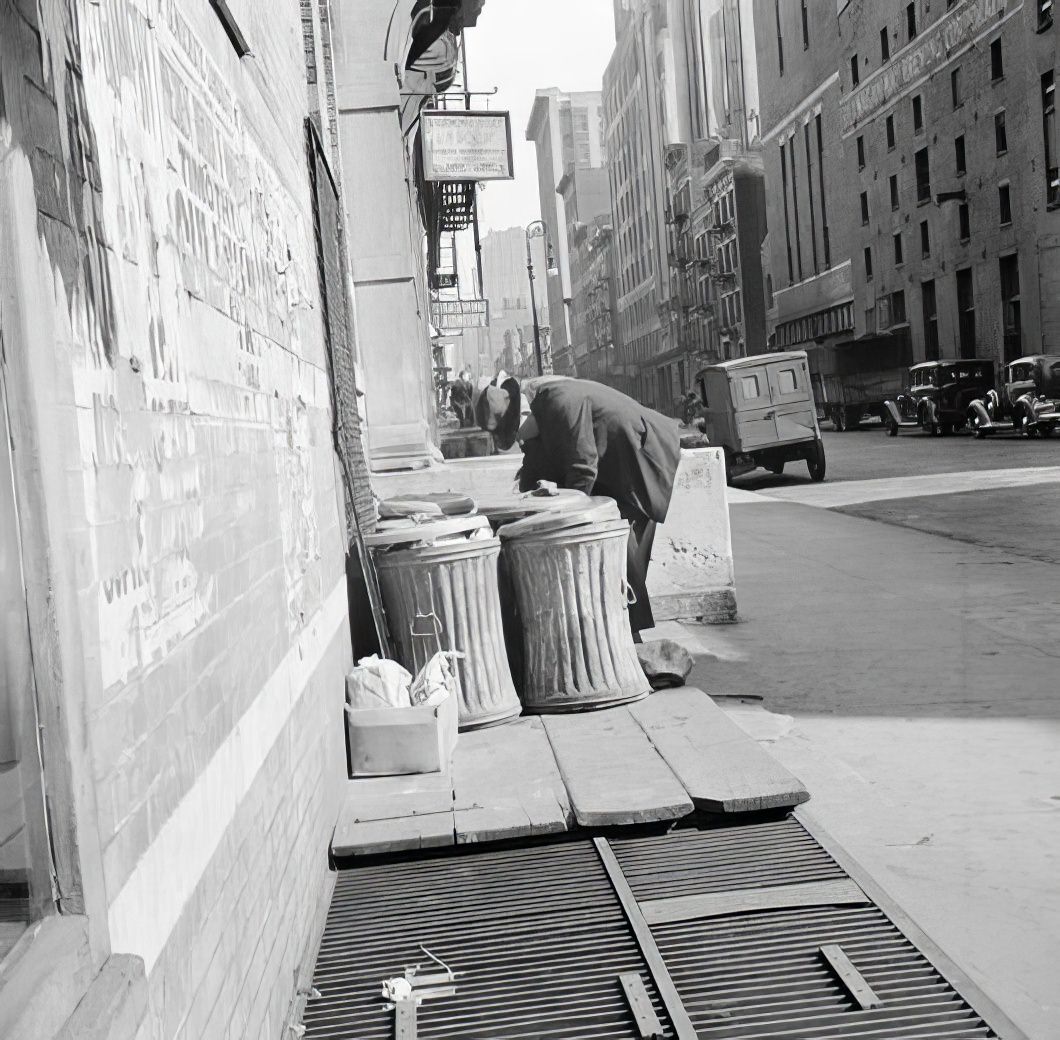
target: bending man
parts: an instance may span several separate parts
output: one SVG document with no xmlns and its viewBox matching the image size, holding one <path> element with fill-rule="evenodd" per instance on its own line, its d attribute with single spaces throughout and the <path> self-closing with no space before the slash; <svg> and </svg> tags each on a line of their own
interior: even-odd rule
<svg viewBox="0 0 1060 1040">
<path fill-rule="evenodd" d="M 519 476 L 521 491 L 533 490 L 539 480 L 549 480 L 560 486 L 614 499 L 622 515 L 631 525 L 627 554 L 627 578 L 636 598 L 628 613 L 634 634 L 655 626 L 645 583 L 656 525 L 665 521 L 680 455 L 677 423 L 614 389 L 588 380 L 549 377 L 529 386 L 530 416 L 519 429 L 520 391 L 514 378 L 486 389 L 477 401 L 476 417 L 481 427 L 490 431 L 502 451 L 510 447 L 518 435 L 525 455 Z"/>
</svg>

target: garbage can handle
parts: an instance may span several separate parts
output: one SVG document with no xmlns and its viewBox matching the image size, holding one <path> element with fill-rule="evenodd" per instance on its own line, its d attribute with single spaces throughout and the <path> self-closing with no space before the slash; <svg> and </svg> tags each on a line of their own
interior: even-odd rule
<svg viewBox="0 0 1060 1040">
<path fill-rule="evenodd" d="M 626 578 L 622 577 L 622 589 L 625 602 L 624 606 L 627 609 L 638 602 L 636 594 Z"/>
</svg>

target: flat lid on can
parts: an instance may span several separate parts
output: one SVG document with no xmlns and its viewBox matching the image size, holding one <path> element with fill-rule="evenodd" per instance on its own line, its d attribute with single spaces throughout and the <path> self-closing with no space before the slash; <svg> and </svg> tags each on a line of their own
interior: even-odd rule
<svg viewBox="0 0 1060 1040">
<path fill-rule="evenodd" d="M 393 519 L 419 515 L 448 516 L 458 516 L 469 515 L 475 512 L 476 502 L 469 496 L 453 492 L 411 492 L 386 499 L 379 504 L 379 516 L 383 519 Z"/>
<path fill-rule="evenodd" d="M 604 497 L 591 497 L 585 507 L 540 513 L 504 525 L 497 532 L 499 537 L 507 539 L 526 537 L 568 530 L 620 519 L 619 508 L 614 500 Z"/>
<path fill-rule="evenodd" d="M 483 529 L 489 530 L 490 524 L 485 516 L 472 516 L 435 519 L 424 522 L 418 522 L 412 519 L 386 521 L 380 524 L 380 529 L 364 537 L 365 545 L 372 548 L 380 548 L 402 546 L 418 543 L 433 543 L 436 539 L 470 534 Z"/>
<path fill-rule="evenodd" d="M 545 496 L 529 494 L 478 501 L 479 513 L 488 516 L 493 523 L 504 523 L 546 512 L 556 512 L 584 508 L 590 505 L 591 499 L 582 492 L 569 489 L 560 489 L 554 494 Z"/>
</svg>

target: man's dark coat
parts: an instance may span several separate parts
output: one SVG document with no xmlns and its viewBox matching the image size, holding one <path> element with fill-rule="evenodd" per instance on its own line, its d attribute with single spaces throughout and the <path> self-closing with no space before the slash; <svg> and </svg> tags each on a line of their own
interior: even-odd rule
<svg viewBox="0 0 1060 1040">
<path fill-rule="evenodd" d="M 589 380 L 567 379 L 543 385 L 529 406 L 538 426 L 538 436 L 524 442 L 524 462 L 520 475 L 521 490 L 532 490 L 540 479 L 551 480 L 561 487 L 613 498 L 627 520 L 664 522 L 667 513 L 680 454 L 679 434 L 676 422 L 640 404 L 615 389 Z"/>
</svg>

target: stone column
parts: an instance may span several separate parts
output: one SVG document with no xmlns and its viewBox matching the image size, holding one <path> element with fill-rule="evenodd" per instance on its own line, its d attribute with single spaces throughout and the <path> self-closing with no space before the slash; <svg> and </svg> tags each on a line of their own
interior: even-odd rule
<svg viewBox="0 0 1060 1040">
<path fill-rule="evenodd" d="M 415 209 L 415 191 L 408 168 L 406 145 L 400 120 L 401 84 L 409 42 L 412 0 L 348 0 L 332 5 L 335 88 L 351 265 L 367 411 L 368 452 L 372 470 L 424 466 L 437 454 L 433 441 L 434 423 L 433 375 L 425 299 L 421 288 L 423 229 Z"/>
</svg>

